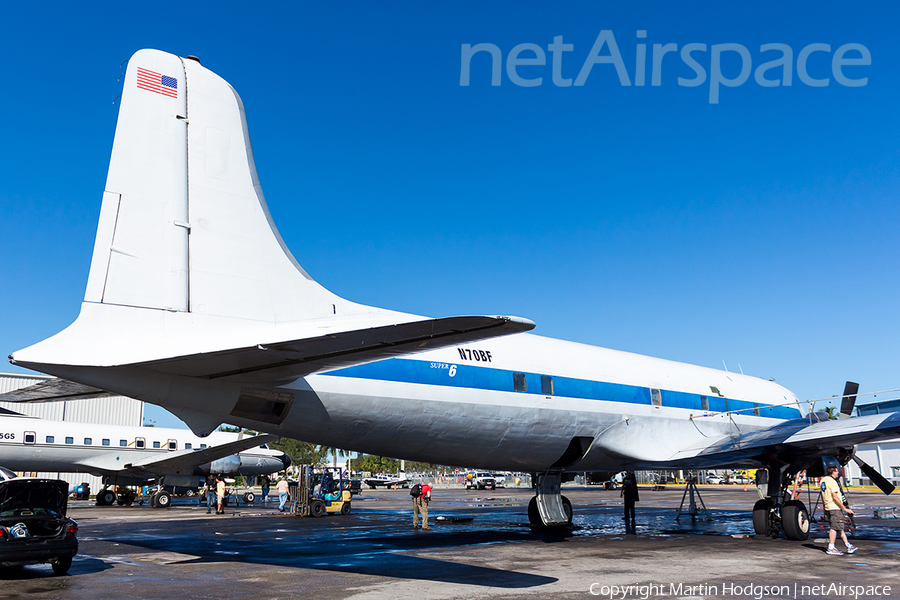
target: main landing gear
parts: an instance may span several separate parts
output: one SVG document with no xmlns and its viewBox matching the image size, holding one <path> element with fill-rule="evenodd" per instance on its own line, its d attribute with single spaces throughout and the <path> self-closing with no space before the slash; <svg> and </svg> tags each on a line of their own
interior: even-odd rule
<svg viewBox="0 0 900 600">
<path fill-rule="evenodd" d="M 757 535 L 776 538 L 782 530 L 788 540 L 808 540 L 810 526 L 809 515 L 806 507 L 802 501 L 790 499 L 791 495 L 789 490 L 792 478 L 786 467 L 770 467 L 766 470 L 758 473 L 768 473 L 767 486 L 767 497 L 756 502 L 753 509 L 753 522 L 754 530 Z"/>
<path fill-rule="evenodd" d="M 566 497 L 561 495 L 562 472 L 545 472 L 540 474 L 532 473 L 532 483 L 537 495 L 531 499 L 528 506 L 528 518 L 532 526 L 539 527 L 565 527 L 571 525 L 573 512 L 571 503 Z"/>
</svg>

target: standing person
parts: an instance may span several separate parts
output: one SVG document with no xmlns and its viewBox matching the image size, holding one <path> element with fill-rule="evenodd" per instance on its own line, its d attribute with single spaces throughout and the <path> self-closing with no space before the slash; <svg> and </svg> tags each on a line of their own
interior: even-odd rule
<svg viewBox="0 0 900 600">
<path fill-rule="evenodd" d="M 419 512 L 422 516 L 421 518 L 422 522 L 421 529 L 426 530 L 431 529 L 428 525 L 428 504 L 431 498 L 431 486 L 426 483 L 421 484 L 416 484 L 415 488 L 420 488 L 412 491 L 419 491 L 418 495 L 413 495 L 414 507 L 414 514 L 413 523 L 414 529 L 419 527 L 418 522 Z"/>
<path fill-rule="evenodd" d="M 635 473 L 629 472 L 624 476 L 622 490 L 620 493 L 624 500 L 624 520 L 628 523 L 635 523 L 635 503 L 639 500 L 639 496 Z"/>
<path fill-rule="evenodd" d="M 821 487 L 824 508 L 829 520 L 829 545 L 826 553 L 830 555 L 844 555 L 835 546 L 836 537 L 839 531 L 848 555 L 856 552 L 857 548 L 848 541 L 844 528 L 844 511 L 851 515 L 854 511 L 844 505 L 837 479 L 839 471 L 837 466 L 829 466 L 826 470 L 827 476 L 822 480 Z"/>
<path fill-rule="evenodd" d="M 261 475 L 261 481 L 262 503 L 268 503 L 268 497 L 270 489 L 270 481 L 267 475 Z"/>
<path fill-rule="evenodd" d="M 217 514 L 224 514 L 223 503 L 224 498 L 225 494 L 225 483 L 221 475 L 218 475 L 216 479 L 217 512 Z"/>
<path fill-rule="evenodd" d="M 285 506 L 288 501 L 289 495 L 289 487 L 286 478 L 281 478 L 276 485 L 276 490 L 279 496 L 279 509 L 281 512 L 285 512 Z"/>
<path fill-rule="evenodd" d="M 207 514 L 211 514 L 211 510 L 214 503 L 216 481 L 214 476 L 210 475 L 206 480 L 205 485 L 206 486 L 205 491 L 207 507 Z"/>
</svg>

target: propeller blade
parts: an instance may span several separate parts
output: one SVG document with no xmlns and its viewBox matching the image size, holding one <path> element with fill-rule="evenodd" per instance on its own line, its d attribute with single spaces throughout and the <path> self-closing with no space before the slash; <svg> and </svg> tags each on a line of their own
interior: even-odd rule
<svg viewBox="0 0 900 600">
<path fill-rule="evenodd" d="M 859 387 L 858 383 L 847 381 L 845 384 L 840 410 L 840 414 L 848 417 L 852 415 L 856 400 Z"/>
<path fill-rule="evenodd" d="M 861 470 L 884 494 L 889 495 L 895 490 L 895 486 L 892 484 L 875 469 L 854 455 L 852 458 L 857 464 Z"/>
</svg>

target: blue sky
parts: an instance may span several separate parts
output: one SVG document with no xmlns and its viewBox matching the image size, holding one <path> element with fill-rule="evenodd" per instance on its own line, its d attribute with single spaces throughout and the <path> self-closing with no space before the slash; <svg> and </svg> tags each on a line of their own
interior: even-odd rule
<svg viewBox="0 0 900 600">
<path fill-rule="evenodd" d="M 351 300 L 424 315 L 515 314 L 535 320 L 539 334 L 720 368 L 776 379 L 805 400 L 839 394 L 846 379 L 859 381 L 864 392 L 900 388 L 897 297 L 900 156 L 897 111 L 900 66 L 895 28 L 900 12 L 897 3 L 765 2 L 727 10 L 718 2 L 461 2 L 441 8 L 422 2 L 297 4 L 291 8 L 231 2 L 197 3 L 179 11 L 158 3 L 66 5 L 39 3 L 4 3 L 0 54 L 5 92 L 0 98 L 0 227 L 4 287 L 0 302 L 0 341 L 7 354 L 52 335 L 73 321 L 82 301 L 116 121 L 124 60 L 141 47 L 195 55 L 239 90 L 246 108 L 257 166 L 274 221 L 297 259 L 322 285 Z M 792 48 L 792 86 L 762 87 L 752 74 L 737 87 L 719 86 L 719 103 L 709 103 L 713 45 L 746 46 L 753 69 L 782 54 L 759 49 L 773 42 Z M 612 32 L 632 86 L 622 86 L 613 64 L 595 64 L 583 86 L 554 85 L 550 45 L 558 35 L 574 48 L 562 54 L 561 77 L 576 79 L 602 30 Z M 518 66 L 514 74 L 543 82 L 530 88 L 515 85 L 506 71 L 508 55 L 520 43 L 541 46 L 547 64 Z M 501 85 L 492 87 L 489 53 L 473 56 L 468 87 L 460 85 L 462 45 L 494 44 L 502 54 Z M 858 88 L 838 84 L 832 69 L 835 53 L 846 44 L 862 44 L 872 64 L 842 66 L 844 76 L 868 81 Z M 696 75 L 678 53 L 690 43 L 708 46 L 693 55 L 708 77 L 694 88 L 677 84 Z M 824 88 L 802 83 L 797 58 L 809 44 L 828 44 L 831 51 L 811 53 L 806 63 L 810 78 L 830 80 Z M 662 60 L 661 85 L 651 86 L 652 44 L 677 44 Z M 738 51 L 721 51 L 721 76 L 735 79 L 743 67 Z M 638 43 L 647 44 L 646 86 L 634 86 Z"/>
</svg>

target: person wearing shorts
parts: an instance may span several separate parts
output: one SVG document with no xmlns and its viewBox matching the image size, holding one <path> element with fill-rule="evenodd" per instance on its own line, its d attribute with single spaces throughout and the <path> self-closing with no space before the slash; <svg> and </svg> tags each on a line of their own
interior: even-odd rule
<svg viewBox="0 0 900 600">
<path fill-rule="evenodd" d="M 843 503 L 840 487 L 837 481 L 839 470 L 837 466 L 829 466 L 826 471 L 827 475 L 822 481 L 821 488 L 824 508 L 829 521 L 829 544 L 826 554 L 839 556 L 845 554 L 835 548 L 836 537 L 839 532 L 848 554 L 856 552 L 857 548 L 848 541 L 844 528 L 844 511 L 852 515 L 853 511 Z"/>
</svg>

